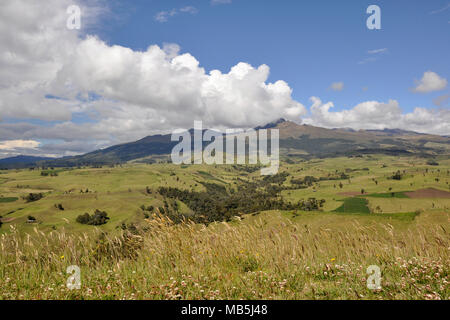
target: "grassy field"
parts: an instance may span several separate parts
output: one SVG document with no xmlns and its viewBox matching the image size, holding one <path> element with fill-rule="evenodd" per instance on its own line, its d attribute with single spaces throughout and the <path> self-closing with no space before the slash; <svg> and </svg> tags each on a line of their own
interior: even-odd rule
<svg viewBox="0 0 450 320">
<path fill-rule="evenodd" d="M 271 183 L 280 189 L 278 198 L 293 203 L 311 198 L 324 199 L 323 207 L 318 210 L 306 211 L 297 209 L 239 212 L 240 217 L 207 225 L 188 222 L 174 223 L 157 209 L 165 206 L 168 200 L 156 191 L 160 187 L 171 187 L 194 192 L 205 192 L 207 183 L 224 186 L 229 193 L 238 192 L 240 184 L 263 181 L 259 171 L 230 166 L 177 166 L 169 164 L 133 164 L 110 168 L 57 169 L 57 176 L 41 176 L 41 170 L 18 170 L 0 171 L 0 283 L 2 299 L 305 299 L 449 299 L 449 259 L 450 200 L 448 196 L 450 177 L 450 159 L 439 159 L 439 166 L 429 166 L 426 159 L 377 156 L 360 158 L 339 158 L 283 163 L 279 171 L 288 178 Z M 75 221 L 78 216 L 85 213 L 93 214 L 96 209 L 107 212 L 110 221 L 100 226 L 83 225 Z M 66 289 L 66 268 L 71 265 L 80 265 L 82 285 L 80 291 Z M 382 289 L 374 291 L 367 289 L 367 268 L 371 265 L 378 265 L 382 272 Z M 408 192 L 431 188 L 441 191 L 438 198 L 411 198 Z M 179 213 L 186 217 L 195 214 L 188 204 L 178 200 L 169 200 L 177 203 Z M 315 182 L 298 188 L 292 182 L 309 176 L 317 178 Z M 28 203 L 25 198 L 31 193 L 44 195 L 42 199 Z M 400 180 L 391 179 L 398 170 L 402 176 Z M 142 206 L 156 208 L 150 211 L 142 210 Z"/>
</svg>

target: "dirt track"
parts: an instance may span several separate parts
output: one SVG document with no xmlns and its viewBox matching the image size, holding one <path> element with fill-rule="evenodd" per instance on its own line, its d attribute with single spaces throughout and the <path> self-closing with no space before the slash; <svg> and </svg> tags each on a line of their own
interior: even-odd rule
<svg viewBox="0 0 450 320">
<path fill-rule="evenodd" d="M 343 193 L 338 193 L 339 196 L 353 197 L 355 196 L 364 195 L 360 192 L 341 192 Z"/>
</svg>

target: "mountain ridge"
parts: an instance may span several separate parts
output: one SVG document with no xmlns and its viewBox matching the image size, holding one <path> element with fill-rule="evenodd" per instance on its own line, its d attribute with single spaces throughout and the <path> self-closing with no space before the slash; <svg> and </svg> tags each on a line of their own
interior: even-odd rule
<svg viewBox="0 0 450 320">
<path fill-rule="evenodd" d="M 411 155 L 417 155 L 428 157 L 450 154 L 450 137 L 419 133 L 400 129 L 366 130 L 355 130 L 347 128 L 338 128 L 328 129 L 280 119 L 262 126 L 255 127 L 254 130 L 271 129 L 279 129 L 280 135 L 280 151 L 282 155 L 286 155 L 302 157 L 330 157 L 346 155 L 382 153 L 388 154 Z M 178 141 L 171 141 L 171 134 L 160 134 L 147 136 L 132 142 L 115 145 L 107 148 L 97 150 L 81 155 L 52 159 L 35 157 L 35 162 L 28 162 L 28 167 L 34 165 L 57 166 L 102 165 L 124 163 L 154 157 L 169 155 L 174 146 L 178 144 Z M 9 159 L 9 167 L 14 161 L 14 157 Z M 16 161 L 23 167 L 27 162 Z M 8 159 L 1 159 L 0 168 L 2 163 L 6 163 Z M 194 135 L 194 130 L 190 129 L 190 134 Z"/>
</svg>

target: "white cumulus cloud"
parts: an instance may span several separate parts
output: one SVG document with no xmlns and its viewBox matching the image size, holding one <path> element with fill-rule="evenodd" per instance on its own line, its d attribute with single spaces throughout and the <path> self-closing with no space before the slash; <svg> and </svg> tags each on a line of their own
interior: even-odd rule
<svg viewBox="0 0 450 320">
<path fill-rule="evenodd" d="M 431 71 L 426 71 L 428 72 L 425 72 L 421 80 L 420 81 L 416 81 L 416 87 L 412 89 L 414 92 L 419 93 L 427 93 L 435 91 L 439 91 L 445 89 L 447 85 L 447 81 L 445 78 L 441 77 L 436 73 Z"/>
<path fill-rule="evenodd" d="M 339 111 L 331 111 L 334 107 L 333 102 L 323 103 L 320 98 L 312 97 L 311 113 L 309 117 L 305 118 L 303 122 L 307 124 L 329 128 L 340 128 L 349 127 L 357 130 L 362 129 L 376 129 L 395 128 L 426 133 L 446 135 L 450 134 L 450 110 L 444 109 L 430 109 L 417 107 L 412 112 L 404 113 L 396 100 L 390 100 L 386 103 L 375 101 L 369 101 L 361 103 L 352 108 Z"/>
<path fill-rule="evenodd" d="M 114 144 L 131 141 L 156 133 L 166 133 L 176 128 L 190 128 L 195 120 L 203 120 L 205 126 L 220 129 L 230 127 L 254 127 L 282 118 L 299 122 L 308 114 L 307 109 L 292 97 L 292 88 L 284 81 L 269 81 L 270 69 L 268 65 L 254 66 L 243 61 L 226 70 L 205 70 L 192 54 L 182 52 L 177 44 L 152 45 L 143 51 L 108 44 L 95 36 L 87 34 L 86 28 L 102 10 L 98 1 L 81 2 L 77 0 L 15 0 L 0 2 L 0 136 L 3 153 L 17 154 L 22 149 L 34 154 L 68 155 L 85 152 Z M 324 104 L 315 97 L 311 112 L 305 122 L 330 127 L 345 126 L 362 127 L 399 127 L 426 132 L 449 134 L 448 111 L 417 108 L 412 114 L 403 114 L 395 100 L 387 103 L 366 102 L 346 111 L 332 112 L 332 103 Z M 66 29 L 67 7 L 76 3 L 82 7 L 82 29 L 78 31 Z M 16 141 L 50 140 L 52 143 L 28 144 Z M 343 90 L 344 83 L 337 83 L 332 86 L 335 90 Z M 186 7 L 176 12 L 194 13 L 193 9 Z M 425 88 L 435 87 L 427 80 L 422 82 Z M 79 116 L 87 121 L 73 121 L 73 116 Z M 41 124 L 29 119 L 55 122 Z M 97 95 L 95 99 L 90 98 L 93 92 Z M 15 119 L 11 123 L 4 119 Z"/>
<path fill-rule="evenodd" d="M 254 67 L 247 63 L 239 63 L 225 72 L 217 70 L 206 71 L 195 57 L 188 53 L 181 53 L 177 44 L 153 45 L 144 51 L 136 51 L 122 46 L 110 45 L 95 36 L 85 36 L 85 15 L 92 18 L 99 11 L 97 7 L 82 6 L 82 2 L 69 0 L 50 0 L 43 2 L 35 0 L 19 0 L 0 2 L 0 41 L 2 45 L 0 56 L 0 119 L 24 119 L 22 123 L 0 123 L 0 138 L 17 139 L 40 139 L 61 140 L 72 149 L 81 145 L 94 147 L 134 140 L 150 134 L 166 132 L 179 127 L 190 128 L 195 120 L 202 120 L 207 126 L 222 127 L 249 127 L 263 124 L 282 117 L 298 122 L 307 109 L 292 98 L 292 90 L 285 81 L 268 82 L 270 68 L 265 65 Z M 76 3 L 82 7 L 82 31 L 66 29 L 67 7 Z M 78 123 L 72 122 L 72 117 L 78 114 L 89 115 L 93 121 Z M 58 122 L 50 125 L 37 125 L 29 123 L 28 119 L 34 119 Z M 195 7 L 183 7 L 176 12 L 195 13 Z M 94 93 L 99 97 L 92 100 L 88 99 L 90 93 Z"/>
<path fill-rule="evenodd" d="M 31 140 L 11 140 L 9 141 L 0 141 L 0 150 L 11 150 L 27 148 L 37 148 L 40 144 L 39 142 Z"/>
</svg>

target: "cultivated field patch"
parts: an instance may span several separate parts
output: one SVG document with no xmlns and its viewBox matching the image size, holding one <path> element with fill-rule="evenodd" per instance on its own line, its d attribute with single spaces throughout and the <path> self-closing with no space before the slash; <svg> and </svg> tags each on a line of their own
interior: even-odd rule
<svg viewBox="0 0 450 320">
<path fill-rule="evenodd" d="M 335 210 L 335 212 L 344 213 L 366 213 L 366 214 L 370 213 L 370 209 L 368 207 L 368 202 L 366 199 L 362 198 L 347 198 L 341 206 Z"/>
<path fill-rule="evenodd" d="M 405 192 L 405 196 L 406 194 L 409 198 L 418 199 L 430 199 L 428 198 L 435 199 L 450 199 L 450 192 L 433 188 L 426 188 L 428 189 L 423 189 L 411 192 Z"/>
<path fill-rule="evenodd" d="M 0 197 L 0 203 L 8 203 L 17 201 L 19 199 L 16 197 Z"/>
</svg>

